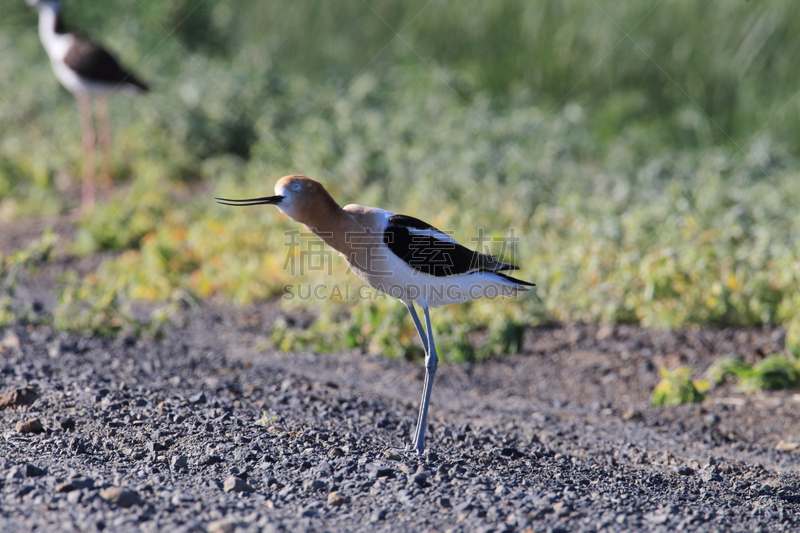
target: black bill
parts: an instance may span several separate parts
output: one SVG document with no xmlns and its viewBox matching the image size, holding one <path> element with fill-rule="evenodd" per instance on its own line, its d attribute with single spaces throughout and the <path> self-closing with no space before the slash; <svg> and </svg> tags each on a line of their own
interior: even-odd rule
<svg viewBox="0 0 800 533">
<path fill-rule="evenodd" d="M 219 204 L 231 206 L 242 206 L 265 205 L 272 205 L 280 203 L 285 197 L 281 195 L 274 196 L 236 200 L 238 199 L 214 198 Z"/>
</svg>

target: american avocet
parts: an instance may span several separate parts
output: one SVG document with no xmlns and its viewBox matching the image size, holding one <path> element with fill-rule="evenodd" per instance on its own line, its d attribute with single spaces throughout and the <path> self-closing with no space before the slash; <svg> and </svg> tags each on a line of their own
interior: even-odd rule
<svg viewBox="0 0 800 533">
<path fill-rule="evenodd" d="M 430 318 L 429 309 L 486 296 L 513 296 L 534 284 L 508 276 L 500 271 L 517 270 L 516 266 L 501 262 L 492 256 L 467 249 L 443 232 L 416 218 L 395 214 L 385 210 L 352 204 L 341 208 L 320 183 L 301 175 L 282 177 L 275 186 L 275 196 L 238 200 L 215 198 L 220 204 L 235 206 L 272 205 L 293 220 L 301 223 L 342 255 L 357 276 L 371 286 L 403 302 L 410 312 L 426 353 L 424 388 L 412 448 L 419 456 L 423 452 L 427 414 L 438 361 Z M 415 303 L 424 309 L 427 335 L 414 308 Z"/>
<path fill-rule="evenodd" d="M 98 109 L 99 144 L 103 152 L 103 186 L 109 188 L 111 183 L 110 154 L 111 132 L 107 98 L 113 92 L 135 94 L 148 91 L 148 86 L 129 71 L 123 68 L 109 52 L 98 44 L 82 36 L 66 32 L 60 12 L 61 0 L 27 0 L 28 4 L 39 11 L 39 35 L 58 81 L 76 97 L 82 122 L 84 155 L 82 174 L 82 205 L 89 208 L 94 202 L 95 191 L 94 186 L 95 165 L 94 160 L 95 133 L 92 118 L 91 96 L 97 97 Z"/>
</svg>

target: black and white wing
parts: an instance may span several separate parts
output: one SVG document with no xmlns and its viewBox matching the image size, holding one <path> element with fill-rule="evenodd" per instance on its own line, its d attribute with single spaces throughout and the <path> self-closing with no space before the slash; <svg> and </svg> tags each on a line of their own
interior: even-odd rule
<svg viewBox="0 0 800 533">
<path fill-rule="evenodd" d="M 501 271 L 518 270 L 517 266 L 501 262 L 492 256 L 468 249 L 440 230 L 416 218 L 404 215 L 392 215 L 384 232 L 384 242 L 391 252 L 397 256 L 417 272 L 439 277 L 455 276 L 482 272 L 495 274 L 510 281 L 526 286 L 533 286 L 534 284 L 513 278 L 501 273 Z"/>
<path fill-rule="evenodd" d="M 84 37 L 75 36 L 75 39 L 64 58 L 64 64 L 80 76 L 89 80 L 106 83 L 123 85 L 127 84 L 135 87 L 142 91 L 148 91 L 148 86 L 129 71 L 123 68 L 115 58 L 100 45 Z"/>
</svg>

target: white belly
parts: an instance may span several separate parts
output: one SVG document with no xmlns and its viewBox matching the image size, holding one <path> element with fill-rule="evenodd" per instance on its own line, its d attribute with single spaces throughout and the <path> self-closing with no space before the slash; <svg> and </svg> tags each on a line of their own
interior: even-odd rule
<svg viewBox="0 0 800 533">
<path fill-rule="evenodd" d="M 59 82 L 69 91 L 74 94 L 81 93 L 86 93 L 100 97 L 106 96 L 114 92 L 119 92 L 125 94 L 134 93 L 127 84 L 118 84 L 92 80 L 79 76 L 73 71 L 67 67 L 62 63 L 53 61 L 51 62 L 53 70 Z"/>
<path fill-rule="evenodd" d="M 370 286 L 406 303 L 414 302 L 424 307 L 436 308 L 444 305 L 461 303 L 478 298 L 512 297 L 518 295 L 518 286 L 500 277 L 490 273 L 476 273 L 452 276 L 433 276 L 416 271 L 386 248 L 386 254 L 375 254 L 382 257 L 372 257 L 369 272 L 359 268 L 350 262 L 350 267 L 357 276 Z"/>
</svg>

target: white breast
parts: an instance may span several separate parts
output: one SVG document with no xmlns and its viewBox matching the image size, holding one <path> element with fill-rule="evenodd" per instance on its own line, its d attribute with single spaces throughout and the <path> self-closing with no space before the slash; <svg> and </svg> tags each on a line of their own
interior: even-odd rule
<svg viewBox="0 0 800 533">
<path fill-rule="evenodd" d="M 40 9 L 39 22 L 39 35 L 48 57 L 54 62 L 61 62 L 64 58 L 75 40 L 71 34 L 59 34 L 55 32 L 57 14 L 51 7 L 44 7 Z"/>
</svg>

